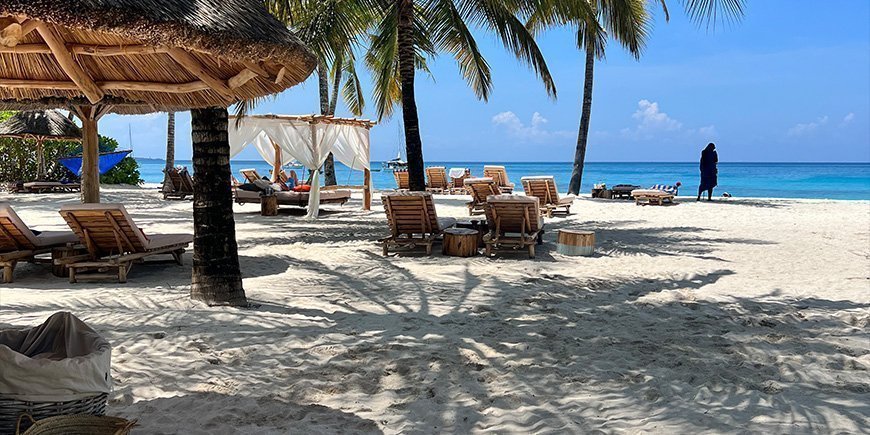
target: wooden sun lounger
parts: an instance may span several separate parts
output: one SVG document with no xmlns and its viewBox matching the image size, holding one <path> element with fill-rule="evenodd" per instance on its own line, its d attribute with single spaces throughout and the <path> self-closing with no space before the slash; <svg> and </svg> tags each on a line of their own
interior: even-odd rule
<svg viewBox="0 0 870 435">
<path fill-rule="evenodd" d="M 428 167 L 426 170 L 427 186 L 426 190 L 435 193 L 443 193 L 450 188 L 447 178 L 446 167 Z"/>
<path fill-rule="evenodd" d="M 193 180 L 190 174 L 186 168 L 179 170 L 175 168 L 168 168 L 166 171 L 167 176 L 162 189 L 163 195 L 163 199 L 179 199 L 183 200 L 188 196 L 192 196 L 194 192 Z"/>
<path fill-rule="evenodd" d="M 450 194 L 467 194 L 468 192 L 465 185 L 465 180 L 471 177 L 470 170 L 465 169 L 464 174 L 459 177 L 450 177 Z"/>
<path fill-rule="evenodd" d="M 414 248 L 419 245 L 425 246 L 427 255 L 431 255 L 433 242 L 442 234 L 443 230 L 455 226 L 455 219 L 437 217 L 431 192 L 398 192 L 383 195 L 382 199 L 391 233 L 389 237 L 379 240 L 383 245 L 383 254 L 387 256 L 390 248 L 401 247 Z"/>
<path fill-rule="evenodd" d="M 397 170 L 393 172 L 393 173 L 397 186 L 397 190 L 410 190 L 409 175 L 406 170 Z"/>
<path fill-rule="evenodd" d="M 554 177 L 550 176 L 529 176 L 521 179 L 526 196 L 539 198 L 540 211 L 548 216 L 546 217 L 552 217 L 554 210 L 563 209 L 566 215 L 570 215 L 570 208 L 573 204 L 575 197 L 571 195 L 560 199 L 555 182 Z"/>
<path fill-rule="evenodd" d="M 675 196 L 672 194 L 661 190 L 649 189 L 636 189 L 631 192 L 631 195 L 635 200 L 636 205 L 657 205 L 661 206 L 667 203 L 673 204 Z"/>
<path fill-rule="evenodd" d="M 13 275 L 16 264 L 22 261 L 37 262 L 37 255 L 49 253 L 55 248 L 63 247 L 69 244 L 76 243 L 78 240 L 75 234 L 69 231 L 47 231 L 41 232 L 37 235 L 24 223 L 8 203 L 0 203 L 0 265 L 3 269 L 3 283 L 9 283 L 13 282 Z"/>
<path fill-rule="evenodd" d="M 539 208 L 539 201 L 532 197 L 513 195 L 493 195 L 487 198 L 487 223 L 490 231 L 483 239 L 486 246 L 486 257 L 491 256 L 493 252 L 503 248 L 520 249 L 528 249 L 529 258 L 535 258 L 535 244 L 542 244 L 543 223 Z"/>
<path fill-rule="evenodd" d="M 486 210 L 486 200 L 488 196 L 499 194 L 499 190 L 493 179 L 489 178 L 466 178 L 464 182 L 466 188 L 472 197 L 472 201 L 468 202 L 467 206 L 469 210 L 469 215 L 484 214 Z"/>
<path fill-rule="evenodd" d="M 22 188 L 16 193 L 66 193 L 79 192 L 82 186 L 78 183 L 67 183 L 43 181 L 34 181 L 32 182 L 28 182 L 21 184 Z"/>
<path fill-rule="evenodd" d="M 122 204 L 71 204 L 62 206 L 60 213 L 70 227 L 87 250 L 87 254 L 56 259 L 55 264 L 68 266 L 69 274 L 69 281 L 74 284 L 78 279 L 97 278 L 115 278 L 121 283 L 126 282 L 127 276 L 134 262 L 140 262 L 149 257 L 162 254 L 169 254 L 177 264 L 181 265 L 184 249 L 194 240 L 191 234 L 176 234 L 146 235 L 136 225 Z M 107 269 L 116 269 L 116 274 L 101 273 Z M 82 275 L 81 271 L 97 270 L 97 273 Z"/>
<path fill-rule="evenodd" d="M 256 169 L 250 169 L 244 169 L 240 170 L 240 174 L 241 173 L 245 179 L 247 183 L 253 183 L 254 181 L 264 179 L 258 173 Z"/>
<path fill-rule="evenodd" d="M 488 166 L 484 166 L 484 177 L 493 179 L 498 187 L 501 193 L 508 194 L 512 193 L 514 189 L 514 184 L 510 183 L 504 166 L 486 165 Z"/>
<path fill-rule="evenodd" d="M 310 192 L 280 191 L 275 193 L 277 199 L 278 205 L 285 205 L 302 207 L 304 208 L 308 206 L 310 196 Z M 333 204 L 343 205 L 351 199 L 352 195 L 350 190 L 344 189 L 328 189 L 322 188 L 320 194 L 320 205 Z M 243 190 L 235 187 L 233 189 L 234 201 L 240 205 L 245 204 L 252 203 L 261 204 L 261 199 L 260 192 Z"/>
</svg>

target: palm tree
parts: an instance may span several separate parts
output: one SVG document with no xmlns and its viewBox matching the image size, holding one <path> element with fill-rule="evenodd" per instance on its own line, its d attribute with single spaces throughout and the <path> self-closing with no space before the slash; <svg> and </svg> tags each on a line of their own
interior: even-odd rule
<svg viewBox="0 0 870 435">
<path fill-rule="evenodd" d="M 358 46 L 358 41 L 371 23 L 371 8 L 367 7 L 366 0 L 267 0 L 266 3 L 271 13 L 292 28 L 317 56 L 319 60 L 317 69 L 320 101 L 320 114 L 325 115 L 335 115 L 340 92 L 352 115 L 361 116 L 365 103 L 360 81 L 355 68 L 356 61 L 353 50 Z M 323 165 L 325 185 L 336 185 L 333 156 L 331 152 Z"/>
<path fill-rule="evenodd" d="M 228 113 L 226 108 L 191 109 L 191 117 L 193 148 L 194 192 L 193 214 L 194 220 L 194 245 L 192 275 L 191 298 L 213 305 L 247 306 L 247 301 L 242 284 L 236 239 L 230 180 L 231 176 L 229 161 L 230 149 L 228 139 Z"/>
<path fill-rule="evenodd" d="M 585 52 L 585 69 L 581 117 L 571 179 L 569 185 L 569 194 L 579 194 L 581 185 L 586 153 L 591 114 L 595 61 L 604 57 L 608 35 L 622 44 L 635 58 L 639 58 L 649 34 L 650 16 L 645 6 L 655 3 L 661 6 L 668 21 L 669 15 L 666 0 L 544 0 L 534 12 L 529 22 L 530 28 L 537 30 L 545 27 L 570 25 L 577 29 L 578 48 Z M 697 22 L 707 21 L 708 25 L 713 24 L 720 18 L 729 20 L 741 17 L 743 13 L 744 0 L 682 0 L 688 16 Z M 593 9 L 594 15 L 585 14 L 576 15 L 576 9 L 564 8 L 564 3 L 577 2 L 587 3 Z"/>
<path fill-rule="evenodd" d="M 440 52 L 450 53 L 457 60 L 461 74 L 478 97 L 486 102 L 492 90 L 491 69 L 480 51 L 470 27 L 479 27 L 493 32 L 518 59 L 531 65 L 544 82 L 546 89 L 553 97 L 556 93 L 555 86 L 544 59 L 534 39 L 518 16 L 530 13 L 538 3 L 557 0 L 369 0 L 378 14 L 366 59 L 367 66 L 372 70 L 375 83 L 374 94 L 379 118 L 390 116 L 394 105 L 401 103 L 411 190 L 425 190 L 423 153 L 415 91 L 415 76 L 418 69 L 427 71 L 426 61 Z"/>
<path fill-rule="evenodd" d="M 168 173 L 169 169 L 173 168 L 175 164 L 174 162 L 175 150 L 175 112 L 168 112 L 167 131 L 167 138 L 166 161 L 164 171 L 165 174 L 163 183 L 165 187 L 168 178 Z"/>
</svg>

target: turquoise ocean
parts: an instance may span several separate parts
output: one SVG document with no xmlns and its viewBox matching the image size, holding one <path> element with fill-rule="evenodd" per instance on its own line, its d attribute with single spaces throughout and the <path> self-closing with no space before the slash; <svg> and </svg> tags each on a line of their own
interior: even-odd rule
<svg viewBox="0 0 870 435">
<path fill-rule="evenodd" d="M 726 191 L 735 197 L 800 198 L 863 200 L 870 200 L 870 163 L 730 163 L 724 162 L 719 164 L 719 185 L 714 193 L 717 197 Z M 610 186 L 623 183 L 640 185 L 646 187 L 655 184 L 674 184 L 681 181 L 680 195 L 696 195 L 699 181 L 698 163 L 615 163 L 591 162 L 586 164 L 583 179 L 582 192 L 588 193 L 594 183 L 605 183 Z M 500 164 L 505 166 L 511 181 L 519 185 L 520 178 L 524 176 L 541 175 L 553 175 L 561 192 L 566 192 L 572 169 L 571 163 L 545 162 L 512 163 L 486 162 L 486 164 Z M 165 164 L 162 160 L 150 159 L 138 159 L 142 178 L 148 183 L 161 183 L 163 176 L 162 171 Z M 374 186 L 376 190 L 394 189 L 395 183 L 391 172 L 381 170 L 381 162 L 372 162 Z M 339 184 L 361 185 L 363 176 L 361 171 L 351 171 L 345 166 L 337 164 L 336 172 Z M 255 168 L 263 175 L 268 175 L 270 166 L 262 161 L 241 161 L 232 161 L 233 174 L 240 179 L 239 169 Z M 484 162 L 427 162 L 427 166 L 466 167 L 471 169 L 473 175 L 482 176 Z M 191 161 L 179 160 L 176 164 L 192 167 Z M 303 170 L 295 168 L 301 179 Z"/>
</svg>

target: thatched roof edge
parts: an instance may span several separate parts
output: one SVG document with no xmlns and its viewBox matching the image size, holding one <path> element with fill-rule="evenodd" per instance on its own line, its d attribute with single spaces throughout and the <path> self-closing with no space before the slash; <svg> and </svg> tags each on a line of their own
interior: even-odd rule
<svg viewBox="0 0 870 435">
<path fill-rule="evenodd" d="M 26 138 L 35 137 L 58 140 L 81 140 L 82 133 L 79 127 L 65 116 L 56 110 L 46 111 L 28 111 L 18 112 L 8 119 L 0 123 L 0 137 Z"/>
<path fill-rule="evenodd" d="M 261 3 L 255 0 L 102 0 L 0 0 L 0 15 L 19 15 L 66 27 L 106 33 L 138 40 L 147 45 L 180 47 L 195 51 L 210 53 L 224 58 L 242 61 L 268 59 L 293 66 L 305 65 L 300 71 L 289 71 L 296 82 L 303 81 L 316 65 L 316 58 L 301 41 L 265 10 Z"/>
</svg>

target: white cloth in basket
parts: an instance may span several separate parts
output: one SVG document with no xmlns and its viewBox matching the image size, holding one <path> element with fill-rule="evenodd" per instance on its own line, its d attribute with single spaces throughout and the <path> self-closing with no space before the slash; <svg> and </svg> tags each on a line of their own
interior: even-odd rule
<svg viewBox="0 0 870 435">
<path fill-rule="evenodd" d="M 49 317 L 43 324 L 29 329 L 0 331 L 0 398 L 39 402 L 71 401 L 98 394 L 112 392 L 112 383 L 110 371 L 111 361 L 111 347 L 107 340 L 69 312 L 58 312 Z"/>
</svg>

